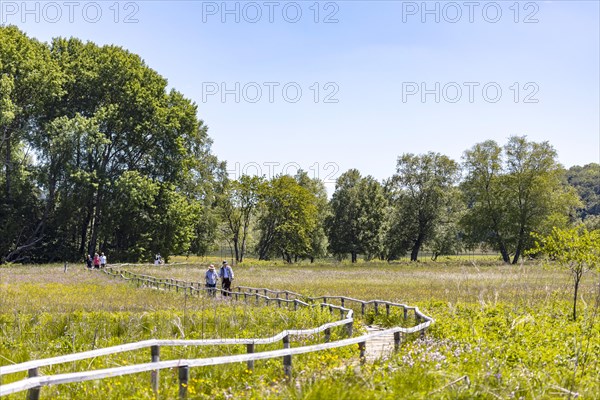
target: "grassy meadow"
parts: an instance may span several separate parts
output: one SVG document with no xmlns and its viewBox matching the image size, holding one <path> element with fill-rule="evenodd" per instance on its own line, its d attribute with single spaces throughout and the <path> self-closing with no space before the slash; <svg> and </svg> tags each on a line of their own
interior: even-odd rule
<svg viewBox="0 0 600 400">
<path fill-rule="evenodd" d="M 425 338 L 405 340 L 399 353 L 374 363 L 359 366 L 355 347 L 294 357 L 292 381 L 285 380 L 280 360 L 257 361 L 254 372 L 246 371 L 245 364 L 191 369 L 190 398 L 244 399 L 283 398 L 289 399 L 506 398 L 598 398 L 600 391 L 600 333 L 598 272 L 585 277 L 580 294 L 578 321 L 571 321 L 572 283 L 568 273 L 536 264 L 505 266 L 488 256 L 468 259 L 446 258 L 433 262 L 391 264 L 374 262 L 287 265 L 249 260 L 236 267 L 234 285 L 287 289 L 311 296 L 343 295 L 364 299 L 390 300 L 418 306 L 436 320 Z M 61 265 L 0 267 L 0 366 L 35 359 L 152 338 L 265 337 L 287 328 L 302 328 L 320 325 L 333 317 L 316 309 L 296 311 L 267 307 L 140 288 L 77 265 L 64 272 Z M 153 398 L 147 375 L 141 374 L 128 377 L 42 388 L 42 398 Z M 131 272 L 201 282 L 208 263 L 218 259 L 180 258 L 171 261 L 192 263 L 172 266 L 127 266 Z M 44 374 L 108 367 L 149 361 L 149 350 L 43 368 Z M 215 348 L 177 348 L 161 350 L 161 359 L 245 353 L 244 345 Z M 162 372 L 159 398 L 177 398 L 177 370 Z M 2 384 L 22 378 L 25 374 L 4 377 Z M 299 344 L 320 342 L 323 338 L 308 338 Z M 358 321 L 355 335 L 361 333 L 361 324 L 370 321 Z M 6 398 L 23 398 L 23 393 Z"/>
</svg>

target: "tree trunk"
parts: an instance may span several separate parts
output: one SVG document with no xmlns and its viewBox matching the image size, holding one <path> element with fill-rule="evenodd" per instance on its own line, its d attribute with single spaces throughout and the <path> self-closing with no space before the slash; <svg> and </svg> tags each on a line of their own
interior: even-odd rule
<svg viewBox="0 0 600 400">
<path fill-rule="evenodd" d="M 5 188 L 7 201 L 10 202 L 11 196 L 11 186 L 12 164 L 12 155 L 11 140 L 8 127 L 6 128 L 4 134 L 4 140 L 6 144 L 5 164 L 6 176 Z"/>
<path fill-rule="evenodd" d="M 520 243 L 517 247 L 515 254 L 513 258 L 512 263 L 513 265 L 517 264 L 518 260 L 519 260 L 522 249 L 520 248 L 522 247 Z"/>
<path fill-rule="evenodd" d="M 420 234 L 419 235 L 413 246 L 411 253 L 411 261 L 418 261 L 418 254 L 422 245 L 423 241 L 423 236 L 424 235 Z"/>
<path fill-rule="evenodd" d="M 510 257 L 506 248 L 506 247 L 503 242 L 500 242 L 499 245 L 499 249 L 503 259 L 504 263 L 509 264 L 510 262 Z"/>
<path fill-rule="evenodd" d="M 102 189 L 102 185 L 100 185 L 96 199 L 95 210 L 92 227 L 92 231 L 88 251 L 93 255 L 96 251 L 97 244 L 100 224 L 101 215 L 102 197 L 103 196 Z"/>
<path fill-rule="evenodd" d="M 357 262 L 357 254 L 356 252 L 352 252 L 351 255 L 351 259 L 352 261 L 350 262 L 355 263 Z"/>
<path fill-rule="evenodd" d="M 578 289 L 581 277 L 581 273 L 576 273 L 574 279 L 575 286 L 574 289 L 573 311 L 573 320 L 576 321 L 577 317 L 577 305 Z"/>
<path fill-rule="evenodd" d="M 246 245 L 245 243 L 246 239 L 245 235 L 243 235 L 242 238 L 240 249 L 239 257 L 239 261 L 237 262 L 241 263 L 243 260 L 245 255 Z"/>
<path fill-rule="evenodd" d="M 88 204 L 86 215 L 81 228 L 81 240 L 80 245 L 79 252 L 81 255 L 85 255 L 87 242 L 87 233 L 90 220 L 92 212 L 92 206 Z M 86 253 L 89 254 L 89 251 Z"/>
<path fill-rule="evenodd" d="M 516 249 L 512 264 L 517 264 L 524 246 L 524 237 L 525 233 L 523 228 L 521 228 L 519 234 L 519 238 Z"/>
<path fill-rule="evenodd" d="M 235 259 L 237 263 L 241 262 L 240 255 L 239 247 L 238 243 L 238 239 L 234 236 L 233 240 L 233 246 L 235 255 Z"/>
</svg>

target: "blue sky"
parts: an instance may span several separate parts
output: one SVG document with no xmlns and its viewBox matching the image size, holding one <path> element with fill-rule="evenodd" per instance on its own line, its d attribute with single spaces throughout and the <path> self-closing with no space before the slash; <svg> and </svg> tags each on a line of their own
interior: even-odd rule
<svg viewBox="0 0 600 400">
<path fill-rule="evenodd" d="M 512 1 L 485 2 L 313 1 L 202 2 L 198 1 L 72 2 L 28 2 L 25 10 L 22 2 L 0 1 L 0 20 L 18 26 L 31 36 L 46 41 L 56 36 L 74 36 L 101 44 L 118 44 L 139 55 L 174 87 L 199 104 L 199 116 L 207 123 L 216 156 L 227 161 L 232 177 L 242 172 L 268 174 L 294 171 L 300 167 L 329 182 L 330 191 L 335 177 L 351 167 L 382 180 L 394 174 L 397 157 L 403 153 L 441 152 L 458 160 L 465 149 L 488 138 L 504 144 L 510 135 L 527 135 L 532 141 L 550 140 L 565 167 L 600 161 L 599 1 L 518 2 Z"/>
</svg>

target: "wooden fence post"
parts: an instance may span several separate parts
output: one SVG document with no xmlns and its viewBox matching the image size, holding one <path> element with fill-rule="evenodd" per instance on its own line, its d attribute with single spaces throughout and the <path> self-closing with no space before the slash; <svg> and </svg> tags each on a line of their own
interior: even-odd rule
<svg viewBox="0 0 600 400">
<path fill-rule="evenodd" d="M 32 388 L 28 390 L 27 399 L 30 400 L 38 400 L 40 396 L 40 393 L 41 387 L 37 386 L 39 387 Z M 39 371 L 37 367 L 36 368 L 32 368 L 28 370 L 28 377 L 31 378 L 39 376 Z"/>
<path fill-rule="evenodd" d="M 151 373 L 151 383 L 152 389 L 155 394 L 155 396 L 158 396 L 159 378 L 159 370 L 153 370 Z M 153 345 L 155 346 L 151 346 L 151 362 L 156 363 L 160 361 L 160 347 L 157 345 Z"/>
<path fill-rule="evenodd" d="M 398 351 L 400 346 L 401 340 L 401 333 L 399 332 L 394 332 L 394 347 L 395 351 Z"/>
<path fill-rule="evenodd" d="M 353 320 L 346 324 L 346 332 L 348 336 L 348 337 L 352 337 L 353 333 Z"/>
<path fill-rule="evenodd" d="M 403 316 L 405 321 L 407 320 L 408 316 L 408 311 L 406 307 L 403 307 Z"/>
<path fill-rule="evenodd" d="M 189 376 L 189 367 L 187 366 L 180 366 L 179 368 L 178 366 L 179 376 L 179 398 L 182 399 L 186 399 L 187 397 L 188 388 Z"/>
<path fill-rule="evenodd" d="M 375 315 L 378 315 L 379 313 L 378 301 L 377 303 L 375 300 L 374 305 L 374 309 Z"/>
<path fill-rule="evenodd" d="M 390 304 L 386 303 L 386 314 L 389 318 L 390 312 Z"/>
<path fill-rule="evenodd" d="M 366 359 L 365 356 L 366 342 L 360 342 L 359 344 L 358 342 L 359 350 L 359 356 L 361 364 L 364 364 Z"/>
<path fill-rule="evenodd" d="M 284 374 L 285 374 L 288 379 L 292 378 L 291 377 L 292 359 L 292 355 L 288 355 L 283 357 Z M 286 349 L 290 348 L 290 344 L 289 335 L 287 335 L 283 337 L 283 348 Z"/>
<path fill-rule="evenodd" d="M 255 345 L 254 343 L 250 343 L 246 345 L 247 349 L 247 353 L 254 353 Z M 253 371 L 254 369 L 254 360 L 248 360 L 247 362 L 247 366 L 248 370 Z"/>
<path fill-rule="evenodd" d="M 330 342 L 331 333 L 331 329 L 330 328 L 326 328 L 324 331 L 324 339 L 326 343 L 329 342 Z"/>
<path fill-rule="evenodd" d="M 363 301 L 361 304 L 361 315 L 364 316 L 365 314 L 365 304 Z"/>
</svg>

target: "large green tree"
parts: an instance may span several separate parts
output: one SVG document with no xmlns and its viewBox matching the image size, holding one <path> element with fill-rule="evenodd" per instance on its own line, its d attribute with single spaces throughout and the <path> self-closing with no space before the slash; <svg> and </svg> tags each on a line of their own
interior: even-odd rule
<svg viewBox="0 0 600 400">
<path fill-rule="evenodd" d="M 335 191 L 330 202 L 331 214 L 327 219 L 326 223 L 328 234 L 330 251 L 339 257 L 350 254 L 352 262 L 356 262 L 358 254 L 363 254 L 368 258 L 381 255 L 383 247 L 387 200 L 382 185 L 370 176 L 362 177 L 357 169 L 351 169 L 343 174 L 337 179 Z"/>
<path fill-rule="evenodd" d="M 301 257 L 306 257 L 310 259 L 311 263 L 317 258 L 325 256 L 327 252 L 328 243 L 325 228 L 325 222 L 330 214 L 327 192 L 323 181 L 317 178 L 310 178 L 305 170 L 299 170 L 295 177 L 299 185 L 307 189 L 313 194 L 314 198 L 315 206 L 317 210 L 317 220 L 313 229 L 310 233 L 310 249 L 308 253 L 299 255 Z"/>
<path fill-rule="evenodd" d="M 533 245 L 531 232 L 549 232 L 552 226 L 566 227 L 574 213 L 574 209 L 579 203 L 577 195 L 563 184 L 561 177 L 564 172 L 556 159 L 556 152 L 548 142 L 529 142 L 525 137 L 513 136 L 504 147 L 500 147 L 495 141 L 488 141 L 477 144 L 464 153 L 465 178 L 462 187 L 468 207 L 462 224 L 472 244 L 480 242 L 488 244 L 501 253 L 504 262 L 517 263 L 524 251 Z"/>
<path fill-rule="evenodd" d="M 233 248 L 236 262 L 242 262 L 244 258 L 247 248 L 247 242 L 251 227 L 251 223 L 257 212 L 259 198 L 263 182 L 262 178 L 243 175 L 237 181 L 226 180 L 224 186 L 224 190 L 219 199 L 219 208 L 221 216 L 223 220 L 227 239 L 231 244 Z"/>
<path fill-rule="evenodd" d="M 284 175 L 273 178 L 264 186 L 261 196 L 261 209 L 257 224 L 260 236 L 257 248 L 259 259 L 264 260 L 276 256 L 280 256 L 285 260 L 290 263 L 294 260 L 296 255 L 301 256 L 311 253 L 311 234 L 314 230 L 318 220 L 318 211 L 316 205 L 315 196 L 310 190 L 300 185 L 292 176 Z"/>
<path fill-rule="evenodd" d="M 48 118 L 45 105 L 54 98 L 61 95 L 62 74 L 51 58 L 47 46 L 33 39 L 29 38 L 14 26 L 0 26 L 0 154 L 2 158 L 2 167 L 0 171 L 0 221 L 0 262 L 26 260 L 41 242 L 45 232 L 48 208 L 43 205 L 43 200 L 36 181 L 33 152 L 29 143 L 32 134 L 38 131 L 42 125 Z"/>
<path fill-rule="evenodd" d="M 439 224 L 443 222 L 444 209 L 447 205 L 451 190 L 458 177 L 458 164 L 446 156 L 431 152 L 423 155 L 405 154 L 399 157 L 397 163 L 396 173 L 388 183 L 388 189 L 394 209 L 392 225 L 388 234 L 388 258 L 394 258 L 409 250 L 411 261 L 417 261 L 419 252 L 423 246 L 435 236 Z"/>
<path fill-rule="evenodd" d="M 86 253 L 101 250 L 129 259 L 149 257 L 155 250 L 166 256 L 171 253 L 206 248 L 197 242 L 199 228 L 206 230 L 214 201 L 214 192 L 223 167 L 210 152 L 210 142 L 205 124 L 197 118 L 197 106 L 176 90 L 167 90 L 167 81 L 146 65 L 140 57 L 116 46 L 101 46 L 76 39 L 55 39 L 49 46 L 28 38 L 14 28 L 0 28 L 0 84 L 3 88 L 0 100 L 0 127 L 3 134 L 4 172 L 0 178 L 4 186 L 0 211 L 12 227 L 24 226 L 5 235 L 13 242 L 0 245 L 5 260 L 14 261 L 27 255 L 44 261 L 56 257 L 76 260 Z M 16 210 L 24 204 L 28 206 L 31 220 L 24 224 L 19 221 L 20 211 L 8 216 L 7 210 Z M 29 185 L 16 185 L 20 170 L 27 176 Z M 13 196 L 17 186 L 27 187 L 28 195 Z M 131 189 L 145 193 L 143 200 L 125 192 Z M 13 160 L 25 153 L 18 168 Z M 132 206 L 127 210 L 119 204 L 119 200 Z M 26 157 L 29 149 L 36 157 Z"/>
</svg>

